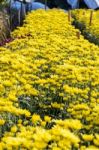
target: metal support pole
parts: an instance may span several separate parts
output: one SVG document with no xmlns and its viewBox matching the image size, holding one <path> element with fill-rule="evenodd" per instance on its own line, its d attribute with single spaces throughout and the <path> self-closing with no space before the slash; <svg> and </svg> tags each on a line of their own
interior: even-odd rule
<svg viewBox="0 0 99 150">
<path fill-rule="evenodd" d="M 10 26 L 11 31 L 12 29 L 12 15 L 11 8 L 12 0 L 10 0 L 9 5 L 9 14 Z"/>
<path fill-rule="evenodd" d="M 77 5 L 78 9 L 80 6 L 80 0 L 78 0 L 78 5 L 77 3 L 78 7 Z"/>
<path fill-rule="evenodd" d="M 47 0 L 45 0 L 45 11 L 47 8 Z"/>
</svg>

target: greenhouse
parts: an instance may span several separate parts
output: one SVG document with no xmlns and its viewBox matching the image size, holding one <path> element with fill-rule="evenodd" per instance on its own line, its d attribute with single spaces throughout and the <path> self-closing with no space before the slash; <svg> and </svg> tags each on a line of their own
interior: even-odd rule
<svg viewBox="0 0 99 150">
<path fill-rule="evenodd" d="M 99 0 L 24 0 L 1 0 L 0 3 L 0 150 L 99 150 Z"/>
</svg>

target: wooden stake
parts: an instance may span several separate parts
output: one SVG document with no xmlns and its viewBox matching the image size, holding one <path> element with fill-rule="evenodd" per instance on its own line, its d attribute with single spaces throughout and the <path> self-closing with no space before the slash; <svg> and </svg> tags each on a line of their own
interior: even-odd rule
<svg viewBox="0 0 99 150">
<path fill-rule="evenodd" d="M 92 23 L 93 15 L 93 11 L 91 11 L 90 16 L 90 20 L 89 24 L 91 27 Z"/>
<path fill-rule="evenodd" d="M 71 19 L 71 11 L 68 11 L 68 20 L 70 23 Z"/>
<path fill-rule="evenodd" d="M 76 31 L 78 32 L 76 34 L 78 39 L 80 39 L 80 31 Z"/>
</svg>

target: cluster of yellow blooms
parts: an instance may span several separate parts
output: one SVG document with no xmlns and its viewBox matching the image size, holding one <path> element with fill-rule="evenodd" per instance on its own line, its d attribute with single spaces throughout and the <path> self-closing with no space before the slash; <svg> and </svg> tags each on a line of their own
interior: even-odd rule
<svg viewBox="0 0 99 150">
<path fill-rule="evenodd" d="M 1 142 L 0 143 L 0 148 L 1 150 L 5 149 L 9 150 L 20 149 L 28 150 L 26 149 L 41 150 L 48 150 L 46 149 L 53 150 L 64 150 L 79 149 L 80 147 L 80 150 L 98 150 L 99 142 L 99 134 L 95 133 L 94 135 L 92 134 L 81 134 L 79 132 L 83 127 L 83 126 L 79 120 L 68 119 L 64 120 L 51 120 L 51 117 L 47 116 L 44 117 L 44 120 L 41 119 L 39 115 L 34 114 L 31 119 L 31 124 L 30 126 L 30 121 L 27 120 L 23 122 L 22 120 L 18 120 L 18 123 L 12 127 L 11 128 L 10 132 L 6 132 L 2 138 Z M 46 129 L 45 126 L 49 123 L 55 123 L 55 124 L 52 128 Z M 84 141 L 89 143 L 93 143 L 96 145 L 90 145 L 86 147 L 83 143 Z M 33 124 L 39 122 L 41 124 L 38 126 Z M 80 134 L 80 138 L 79 135 L 79 133 Z"/>
<path fill-rule="evenodd" d="M 78 150 L 76 149 L 85 150 L 98 150 L 99 148 L 99 109 L 99 47 L 84 39 L 82 34 L 78 40 L 77 34 L 79 30 L 74 28 L 68 20 L 68 15 L 61 10 L 54 9 L 52 10 L 39 10 L 29 13 L 26 18 L 22 27 L 18 27 L 12 34 L 14 40 L 10 43 L 5 45 L 5 47 L 0 47 L 0 138 L 1 136 L 0 145 L 0 149 L 15 150 L 19 149 L 26 150 L 48 150 Z"/>
<path fill-rule="evenodd" d="M 72 146 L 76 148 L 80 146 L 79 145 L 80 140 L 78 136 L 73 134 L 70 130 L 69 128 L 70 128 L 76 132 L 79 130 L 77 129 L 81 129 L 81 124 L 79 121 L 75 120 L 63 120 L 65 121 L 60 120 L 60 121 L 58 120 L 55 126 L 50 129 L 44 129 L 44 127 L 42 125 L 44 121 L 43 120 L 42 122 L 40 118 L 41 123 L 41 126 L 35 126 L 37 127 L 29 126 L 30 125 L 25 126 L 28 122 L 21 124 L 19 120 L 19 123 L 11 128 L 11 132 L 6 132 L 0 143 L 0 149 L 18 149 L 22 147 L 22 149 L 31 149 L 36 150 L 47 149 L 58 150 L 65 149 L 63 150 L 71 149 L 72 147 Z M 35 115 L 36 119 L 38 116 L 36 117 Z M 44 122 L 47 123 L 47 121 Z M 33 122 L 34 124 L 34 119 Z M 73 122 L 73 127 L 72 125 Z M 24 125 L 22 124 L 26 124 Z M 38 119 L 39 121 L 39 118 Z"/>
<path fill-rule="evenodd" d="M 79 10 L 75 10 L 72 12 L 74 16 L 75 20 L 76 19 L 75 21 L 78 26 L 76 26 L 83 30 L 83 32 L 87 37 L 89 39 L 96 44 L 98 44 L 99 46 L 99 20 L 98 22 L 99 18 L 99 13 L 98 9 L 97 11 L 80 9 Z"/>
</svg>

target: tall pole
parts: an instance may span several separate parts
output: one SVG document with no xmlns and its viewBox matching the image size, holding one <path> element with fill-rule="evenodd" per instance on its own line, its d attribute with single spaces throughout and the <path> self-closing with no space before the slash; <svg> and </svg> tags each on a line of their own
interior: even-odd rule
<svg viewBox="0 0 99 150">
<path fill-rule="evenodd" d="M 91 11 L 90 14 L 90 20 L 89 24 L 91 27 L 92 23 L 93 15 L 93 11 Z"/>
<path fill-rule="evenodd" d="M 45 11 L 47 8 L 47 0 L 45 0 Z"/>
<path fill-rule="evenodd" d="M 10 17 L 9 15 L 10 24 L 10 28 L 12 31 L 12 18 L 11 7 L 12 1 L 10 0 L 9 5 L 9 11 Z"/>
<path fill-rule="evenodd" d="M 78 7 L 77 5 L 78 9 L 80 6 L 80 0 L 78 0 L 78 5 L 77 3 Z"/>
</svg>

